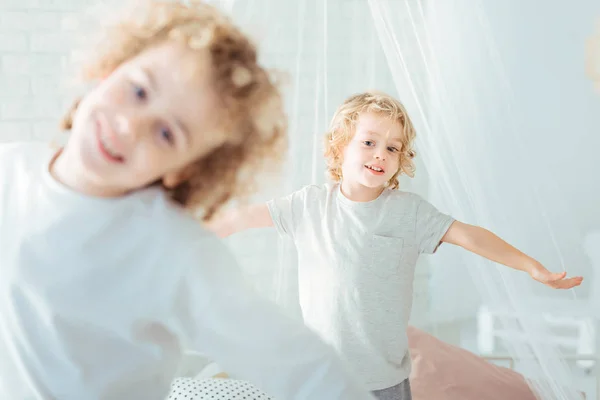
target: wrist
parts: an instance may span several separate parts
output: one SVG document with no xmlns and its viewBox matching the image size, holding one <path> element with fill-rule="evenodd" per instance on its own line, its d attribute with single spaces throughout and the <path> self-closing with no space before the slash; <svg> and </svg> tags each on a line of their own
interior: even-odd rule
<svg viewBox="0 0 600 400">
<path fill-rule="evenodd" d="M 536 260 L 532 258 L 528 257 L 524 264 L 524 272 L 529 273 L 527 274 L 532 275 L 536 273 L 540 268 L 540 267 L 544 267 Z"/>
</svg>

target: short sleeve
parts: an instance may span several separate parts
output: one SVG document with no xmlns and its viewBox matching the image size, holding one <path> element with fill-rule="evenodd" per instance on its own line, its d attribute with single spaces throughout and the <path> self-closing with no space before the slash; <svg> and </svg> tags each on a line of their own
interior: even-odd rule
<svg viewBox="0 0 600 400">
<path fill-rule="evenodd" d="M 366 390 L 359 385 L 338 359 L 334 352 L 311 331 L 299 322 L 283 314 L 281 310 L 251 289 L 240 273 L 235 260 L 223 243 L 211 237 L 201 240 L 191 253 L 188 262 L 193 261 L 198 265 L 190 267 L 188 273 L 182 280 L 177 291 L 175 313 L 183 341 L 218 364 L 233 378 L 246 380 L 275 398 L 286 399 L 350 399 L 354 400 L 373 399 Z"/>
<path fill-rule="evenodd" d="M 297 227 L 305 216 L 306 204 L 309 196 L 310 186 L 308 186 L 300 190 L 292 193 L 284 197 L 273 199 L 267 202 L 267 206 L 275 227 L 278 233 L 283 236 L 294 237 Z"/>
<path fill-rule="evenodd" d="M 416 235 L 420 253 L 433 254 L 439 246 L 443 237 L 452 224 L 455 220 L 450 216 L 440 212 L 433 205 L 421 198 L 417 208 L 416 223 Z"/>
</svg>

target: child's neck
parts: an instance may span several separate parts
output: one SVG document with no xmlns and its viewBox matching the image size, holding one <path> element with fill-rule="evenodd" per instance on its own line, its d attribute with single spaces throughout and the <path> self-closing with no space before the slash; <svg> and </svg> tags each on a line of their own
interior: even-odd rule
<svg viewBox="0 0 600 400">
<path fill-rule="evenodd" d="M 340 188 L 343 195 L 350 200 L 356 202 L 367 202 L 372 201 L 378 198 L 385 188 L 381 187 L 370 188 L 357 183 L 342 181 Z"/>
</svg>

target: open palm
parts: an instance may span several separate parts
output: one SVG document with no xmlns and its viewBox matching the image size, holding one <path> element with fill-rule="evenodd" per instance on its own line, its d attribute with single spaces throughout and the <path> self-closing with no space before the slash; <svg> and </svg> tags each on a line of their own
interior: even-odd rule
<svg viewBox="0 0 600 400">
<path fill-rule="evenodd" d="M 580 285 L 583 281 L 583 277 L 575 277 L 567 278 L 566 275 L 567 275 L 566 271 L 559 273 L 553 273 L 549 271 L 544 267 L 540 263 L 531 269 L 529 273 L 531 277 L 535 280 L 555 289 L 569 289 Z"/>
</svg>

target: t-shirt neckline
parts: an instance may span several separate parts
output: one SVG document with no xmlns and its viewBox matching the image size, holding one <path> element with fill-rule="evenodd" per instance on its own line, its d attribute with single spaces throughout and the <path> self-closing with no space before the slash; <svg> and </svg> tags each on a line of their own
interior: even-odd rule
<svg viewBox="0 0 600 400">
<path fill-rule="evenodd" d="M 357 209 L 366 209 L 376 207 L 380 205 L 388 195 L 389 189 L 385 188 L 380 195 L 376 198 L 372 200 L 364 202 L 360 202 L 354 201 L 348 198 L 342 193 L 341 188 L 341 184 L 337 184 L 336 191 L 338 201 L 346 206 Z"/>
</svg>

